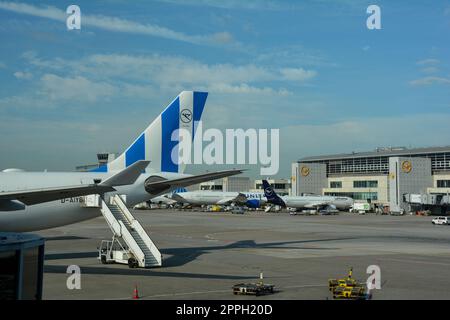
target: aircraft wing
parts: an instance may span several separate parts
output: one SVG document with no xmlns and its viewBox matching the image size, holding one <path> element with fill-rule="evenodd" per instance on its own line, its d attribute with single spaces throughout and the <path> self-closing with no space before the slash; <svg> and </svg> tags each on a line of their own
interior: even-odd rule
<svg viewBox="0 0 450 320">
<path fill-rule="evenodd" d="M 233 203 L 237 203 L 242 204 L 247 202 L 247 199 L 244 194 L 240 193 L 236 196 L 228 197 L 226 197 L 222 199 L 217 202 L 218 205 L 228 205 Z"/>
<path fill-rule="evenodd" d="M 330 205 L 329 204 L 329 202 L 325 201 L 321 202 L 313 202 L 309 203 L 304 206 L 306 208 L 312 208 L 316 209 L 326 206 Z"/>
<path fill-rule="evenodd" d="M 19 191 L 5 192 L 0 192 L 0 200 L 16 200 L 28 205 L 32 205 L 56 200 L 73 197 L 95 194 L 101 194 L 107 192 L 116 191 L 113 187 L 93 184 L 91 185 L 81 185 L 61 187 L 46 188 L 32 189 Z"/>
<path fill-rule="evenodd" d="M 84 184 L 68 186 L 42 188 L 23 190 L 0 192 L 0 201 L 19 201 L 26 205 L 32 205 L 61 199 L 88 195 L 93 194 L 102 194 L 107 192 L 116 191 L 113 186 L 120 186 L 134 183 L 149 163 L 149 161 L 137 161 L 136 163 L 116 173 L 99 184 Z"/>
<path fill-rule="evenodd" d="M 233 203 L 244 204 L 246 203 L 248 199 L 247 198 L 244 194 L 240 193 L 237 196 L 233 197 L 227 197 L 220 200 L 217 204 L 220 205 L 227 205 Z"/>
<path fill-rule="evenodd" d="M 183 197 L 176 193 L 175 193 L 171 195 L 171 199 L 177 202 L 182 203 L 187 203 L 187 200 L 183 198 Z"/>
<path fill-rule="evenodd" d="M 145 169 L 151 161 L 143 160 L 139 160 L 134 163 L 126 168 L 116 173 L 110 177 L 100 183 L 99 185 L 104 186 L 112 186 L 110 187 L 118 186 L 129 185 L 133 184 Z"/>
<path fill-rule="evenodd" d="M 181 178 L 173 179 L 167 179 L 156 181 L 149 181 L 145 183 L 145 187 L 146 191 L 152 194 L 159 194 L 165 191 L 176 188 L 185 187 L 203 182 L 222 178 L 230 176 L 239 174 L 243 172 L 243 170 L 237 169 L 231 170 L 226 170 L 196 175 Z"/>
</svg>

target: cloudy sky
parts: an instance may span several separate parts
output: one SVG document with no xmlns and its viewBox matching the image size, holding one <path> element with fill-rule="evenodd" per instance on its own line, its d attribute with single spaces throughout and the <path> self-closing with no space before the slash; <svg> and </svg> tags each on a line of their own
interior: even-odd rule
<svg viewBox="0 0 450 320">
<path fill-rule="evenodd" d="M 106 1 L 78 1 L 66 3 L 60 1 L 0 2 L 0 168 L 18 167 L 30 170 L 73 170 L 76 165 L 96 162 L 95 153 L 101 151 L 121 152 L 181 90 L 206 90 L 210 93 L 203 119 L 205 127 L 230 128 L 280 128 L 281 167 L 278 177 L 290 177 L 290 162 L 305 156 L 334 153 L 371 150 L 379 146 L 405 146 L 409 147 L 450 145 L 450 1 L 404 1 L 359 1 L 348 0 L 270 1 L 256 0 L 242 1 L 186 0 L 133 1 L 110 0 Z M 67 31 L 65 7 L 73 3 L 81 7 L 81 30 Z M 367 6 L 376 3 L 381 7 L 382 30 L 367 30 Z M 190 167 L 191 172 L 211 169 Z M 252 167 L 251 176 L 260 171 Z"/>
</svg>

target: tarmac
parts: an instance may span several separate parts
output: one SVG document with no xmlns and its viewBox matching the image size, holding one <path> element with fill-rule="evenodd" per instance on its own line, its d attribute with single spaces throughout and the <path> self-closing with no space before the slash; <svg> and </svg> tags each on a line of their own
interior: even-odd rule
<svg viewBox="0 0 450 320">
<path fill-rule="evenodd" d="M 129 269 L 127 265 L 113 264 L 103 265 L 97 258 L 97 248 L 103 239 L 111 239 L 112 235 L 103 217 L 80 223 L 43 231 L 37 233 L 46 238 L 43 299 L 131 299 L 136 285 L 141 299 L 234 299 L 238 300 L 247 299 L 330 299 L 327 279 L 346 276 L 350 267 L 353 267 L 353 277 L 365 282 L 369 275 L 366 271 L 369 265 L 378 265 L 381 271 L 381 289 L 372 290 L 373 299 L 450 299 L 450 226 L 435 226 L 431 224 L 432 217 L 364 215 L 344 213 L 328 216 L 291 216 L 287 213 L 249 212 L 245 214 L 191 212 L 168 209 L 132 211 L 164 256 L 162 268 L 140 269 Z M 266 296 L 233 296 L 231 287 L 238 283 L 258 282 L 261 271 L 264 276 L 264 282 L 274 284 L 277 292 Z M 68 276 L 67 267 L 75 264 L 81 268 L 81 289 L 67 289 Z"/>
</svg>

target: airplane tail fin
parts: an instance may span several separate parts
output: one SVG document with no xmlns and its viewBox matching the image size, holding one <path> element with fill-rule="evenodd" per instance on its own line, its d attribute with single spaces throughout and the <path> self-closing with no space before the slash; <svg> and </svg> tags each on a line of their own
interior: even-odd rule
<svg viewBox="0 0 450 320">
<path fill-rule="evenodd" d="M 268 202 L 273 204 L 275 205 L 279 205 L 283 207 L 286 207 L 286 205 L 284 201 L 279 197 L 268 182 L 267 180 L 262 180 L 263 184 L 264 194 L 267 199 Z"/>
<path fill-rule="evenodd" d="M 172 194 L 178 193 L 182 193 L 187 192 L 187 189 L 182 187 L 183 188 L 178 188 L 172 191 Z"/>
<path fill-rule="evenodd" d="M 208 94 L 205 92 L 182 91 L 162 112 L 138 137 L 118 158 L 104 166 L 98 168 L 93 171 L 101 172 L 118 171 L 128 167 L 137 161 L 142 160 L 151 161 L 147 169 L 153 172 L 164 172 L 183 173 L 187 165 L 180 160 L 180 156 L 178 152 L 178 145 L 180 138 L 180 129 L 187 130 L 192 138 L 190 142 L 192 148 L 192 140 L 194 139 L 195 131 L 194 122 L 200 121 Z M 172 159 L 172 152 L 179 157 L 177 159 Z M 188 145 L 183 143 L 183 150 Z"/>
</svg>

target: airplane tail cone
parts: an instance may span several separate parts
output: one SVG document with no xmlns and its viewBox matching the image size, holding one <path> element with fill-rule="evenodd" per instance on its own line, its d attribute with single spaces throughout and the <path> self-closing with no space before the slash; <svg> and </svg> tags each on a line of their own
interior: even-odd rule
<svg viewBox="0 0 450 320">
<path fill-rule="evenodd" d="M 137 286 L 136 284 L 133 292 L 133 297 L 131 298 L 135 299 L 139 299 L 139 295 Z"/>
</svg>

